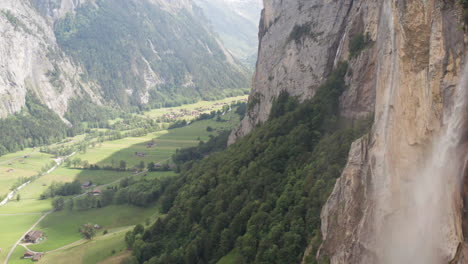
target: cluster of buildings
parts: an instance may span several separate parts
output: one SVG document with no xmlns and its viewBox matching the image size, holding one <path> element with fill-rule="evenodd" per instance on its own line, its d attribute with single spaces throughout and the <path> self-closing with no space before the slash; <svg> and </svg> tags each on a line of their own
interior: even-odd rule
<svg viewBox="0 0 468 264">
<path fill-rule="evenodd" d="M 42 258 L 44 254 L 42 253 L 36 253 L 28 251 L 24 253 L 23 258 L 26 259 L 32 259 L 34 261 L 38 261 Z"/>
<path fill-rule="evenodd" d="M 44 232 L 37 230 L 33 230 L 29 232 L 28 232 L 23 239 L 23 242 L 28 243 L 32 243 L 34 244 L 39 242 L 43 240 L 44 236 Z M 23 258 L 26 259 L 31 259 L 34 261 L 38 261 L 43 257 L 43 253 L 28 251 L 24 253 Z"/>
</svg>

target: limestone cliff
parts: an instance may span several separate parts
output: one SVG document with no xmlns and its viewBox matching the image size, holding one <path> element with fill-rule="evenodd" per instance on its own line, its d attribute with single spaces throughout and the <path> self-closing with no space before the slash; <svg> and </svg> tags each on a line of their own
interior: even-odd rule
<svg viewBox="0 0 468 264">
<path fill-rule="evenodd" d="M 261 123 L 267 120 L 272 103 L 282 90 L 288 91 L 290 95 L 297 96 L 303 100 L 313 96 L 318 87 L 332 70 L 335 62 L 339 57 L 341 49 L 343 50 L 347 34 L 366 30 L 370 32 L 368 28 L 363 28 L 363 21 L 349 24 L 354 18 L 353 9 L 356 5 L 353 0 L 335 1 L 320 0 L 308 1 L 281 1 L 265 0 L 260 24 L 259 41 L 260 41 L 258 59 L 253 84 L 253 89 L 250 97 L 248 114 L 239 127 L 230 137 L 230 143 L 250 132 L 256 124 Z M 343 105 L 350 110 L 346 114 L 354 116 L 363 116 L 372 112 L 374 94 L 368 83 L 359 92 L 366 91 L 366 94 L 361 94 L 357 100 L 356 87 L 352 87 L 349 91 L 350 95 Z M 375 10 L 363 10 L 369 14 L 359 16 L 361 20 L 375 19 Z M 368 70 L 372 65 L 365 64 L 360 67 L 360 75 L 369 75 Z M 367 63 L 360 60 L 358 63 Z M 368 82 L 373 82 L 370 77 Z M 364 56 L 372 56 L 371 53 Z"/>
<path fill-rule="evenodd" d="M 78 94 L 87 94 L 97 102 L 99 102 L 98 97 L 93 90 L 95 86 L 91 83 L 86 83 L 81 80 L 80 76 L 82 69 L 74 63 L 58 49 L 51 25 L 53 21 L 39 14 L 29 1 L 3 0 L 0 5 L 0 30 L 1 34 L 0 49 L 0 117 L 4 117 L 9 114 L 19 112 L 25 103 L 25 96 L 28 90 L 34 90 L 39 98 L 52 109 L 62 116 L 67 109 L 68 99 Z"/>
<path fill-rule="evenodd" d="M 261 22 L 259 56 L 247 116 L 231 135 L 230 143 L 248 133 L 258 124 L 267 120 L 273 100 L 284 90 L 302 99 L 311 98 L 338 61 L 348 61 L 350 66 L 346 79 L 348 87 L 341 99 L 341 115 L 349 119 L 357 119 L 370 115 L 375 116 L 371 133 L 353 144 L 347 166 L 322 212 L 322 227 L 323 243 L 317 257 L 321 260 L 329 259 L 333 263 L 447 263 L 451 261 L 463 261 L 463 203 L 465 199 L 460 193 L 460 179 L 468 149 L 460 144 L 460 126 L 467 123 L 466 103 L 456 103 L 459 98 L 465 98 L 467 87 L 462 85 L 467 79 L 461 79 L 467 53 L 467 35 L 463 28 L 463 11 L 459 1 L 420 0 L 408 1 L 395 0 L 285 1 L 266 0 Z M 458 110 L 458 131 L 447 144 L 444 137 L 450 129 L 452 117 Z M 444 158 L 445 162 L 440 163 L 439 156 Z M 308 251 L 305 255 L 316 253 Z"/>
</svg>

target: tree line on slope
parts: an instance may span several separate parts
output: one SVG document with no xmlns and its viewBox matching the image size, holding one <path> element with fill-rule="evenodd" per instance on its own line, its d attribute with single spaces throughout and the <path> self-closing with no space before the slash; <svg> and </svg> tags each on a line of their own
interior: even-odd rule
<svg viewBox="0 0 468 264">
<path fill-rule="evenodd" d="M 28 93 L 26 97 L 26 103 L 21 112 L 0 120 L 0 155 L 21 150 L 25 148 L 39 146 L 55 142 L 67 136 L 68 128 L 58 115 L 41 103 L 37 97 L 31 93 Z"/>
<path fill-rule="evenodd" d="M 126 239 L 127 246 L 133 250 L 133 261 L 150 264 L 169 263 L 214 263 L 231 252 L 235 252 L 240 263 L 299 263 L 308 244 L 312 240 L 312 249 L 317 250 L 320 240 L 320 210 L 330 193 L 345 164 L 351 143 L 366 132 L 369 125 L 366 121 L 347 128 L 339 120 L 339 96 L 345 88 L 344 77 L 348 66 L 343 62 L 320 88 L 313 99 L 300 104 L 296 99 L 283 92 L 274 103 L 269 120 L 227 149 L 208 156 L 201 145 L 196 149 L 180 151 L 174 158 L 180 162 L 181 174 L 166 189 L 161 198 L 162 212 L 168 214 L 146 229 L 127 233 Z M 308 263 L 315 263 L 315 258 L 310 258 Z"/>
</svg>

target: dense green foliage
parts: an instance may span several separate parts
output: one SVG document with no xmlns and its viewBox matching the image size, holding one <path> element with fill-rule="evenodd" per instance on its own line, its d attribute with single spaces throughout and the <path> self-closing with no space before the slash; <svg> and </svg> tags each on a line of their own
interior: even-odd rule
<svg viewBox="0 0 468 264">
<path fill-rule="evenodd" d="M 110 186 L 101 191 L 99 195 L 95 196 L 91 191 L 83 195 L 72 197 L 64 197 L 70 195 L 79 194 L 81 191 L 81 185 L 77 180 L 71 183 L 53 184 L 45 193 L 41 195 L 41 199 L 61 195 L 51 202 L 55 210 L 86 210 L 94 208 L 100 208 L 114 204 L 127 204 L 139 207 L 146 207 L 154 204 L 159 198 L 171 181 L 171 178 L 146 179 L 138 180 L 131 178 L 125 178 L 116 186 Z"/>
<path fill-rule="evenodd" d="M 369 45 L 371 41 L 370 38 L 369 34 L 358 33 L 351 37 L 349 45 L 349 49 L 350 57 L 352 58 L 358 56 L 361 52 L 363 50 Z"/>
<path fill-rule="evenodd" d="M 187 162 L 199 160 L 211 153 L 224 150 L 226 147 L 230 131 L 222 131 L 218 136 L 214 137 L 213 136 L 206 142 L 200 142 L 198 146 L 194 147 L 177 150 L 176 154 L 172 158 L 175 164 L 179 166 L 183 165 L 188 166 L 192 164 Z M 180 170 L 180 166 L 178 169 Z"/>
<path fill-rule="evenodd" d="M 93 238 L 96 234 L 96 230 L 92 224 L 89 223 L 82 226 L 81 225 L 80 232 L 84 238 L 88 240 L 92 240 Z"/>
<path fill-rule="evenodd" d="M 86 71 L 82 79 L 97 81 L 103 89 L 104 96 L 122 106 L 139 105 L 148 79 L 148 71 L 156 72 L 159 76 L 154 76 L 150 93 L 150 107 L 172 106 L 197 101 L 201 99 L 214 99 L 231 95 L 238 95 L 244 92 L 241 88 L 248 88 L 248 73 L 243 67 L 231 65 L 214 37 L 200 21 L 197 12 L 191 13 L 183 9 L 172 13 L 149 1 L 107 0 L 98 0 L 94 3 L 84 5 L 77 10 L 76 14 L 69 14 L 55 24 L 55 32 L 59 45 L 77 61 L 84 65 Z"/>
<path fill-rule="evenodd" d="M 69 103 L 68 110 L 65 115 L 65 118 L 72 123 L 74 127 L 78 130 L 83 122 L 87 122 L 87 128 L 103 128 L 108 127 L 108 121 L 114 119 L 118 117 L 118 112 L 110 107 L 100 106 L 94 103 L 89 100 L 83 99 L 72 99 Z"/>
<path fill-rule="evenodd" d="M 298 104 L 296 99 L 284 93 L 274 102 L 271 119 L 224 151 L 213 154 L 197 162 L 190 161 L 184 166 L 180 177 L 167 188 L 161 200 L 162 210 L 168 214 L 146 230 L 127 234 L 126 242 L 140 263 L 214 263 L 233 250 L 239 254 L 243 263 L 298 263 L 310 239 L 320 235 L 320 211 L 345 164 L 351 142 L 366 131 L 367 125 L 358 125 L 350 128 L 340 127 L 338 115 L 338 99 L 345 86 L 343 79 L 347 67 L 343 63 L 319 90 L 313 100 Z M 182 154 L 194 154 L 194 159 L 201 158 L 194 149 L 179 152 L 174 159 L 187 160 Z M 198 151 L 202 152 L 204 145 L 200 145 Z"/>
<path fill-rule="evenodd" d="M 60 196 L 68 196 L 77 194 L 81 193 L 81 183 L 77 180 L 75 180 L 75 181 L 67 183 L 59 183 L 55 182 L 50 185 L 46 191 L 42 194 L 41 193 L 40 199 L 46 199 L 51 197 Z"/>
<path fill-rule="evenodd" d="M 300 44 L 302 43 L 304 38 L 311 34 L 311 31 L 312 29 L 310 24 L 304 24 L 302 25 L 295 25 L 289 37 L 289 41 L 293 41 L 293 40 L 297 43 L 295 44 Z"/>
<path fill-rule="evenodd" d="M 28 94 L 26 98 L 26 105 L 21 112 L 0 120 L 0 155 L 20 150 L 29 147 L 33 147 L 50 144 L 64 138 L 67 134 L 68 129 L 59 116 L 45 106 L 41 104 L 37 98 L 33 94 Z"/>
</svg>

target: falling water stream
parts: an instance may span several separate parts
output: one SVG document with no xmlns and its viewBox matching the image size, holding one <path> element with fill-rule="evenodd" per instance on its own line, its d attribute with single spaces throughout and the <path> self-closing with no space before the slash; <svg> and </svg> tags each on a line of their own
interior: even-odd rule
<svg viewBox="0 0 468 264">
<path fill-rule="evenodd" d="M 410 180 L 400 183 L 400 189 L 397 194 L 399 199 L 399 208 L 386 218 L 383 228 L 382 237 L 384 248 L 382 252 L 382 263 L 387 264 L 407 263 L 416 264 L 432 264 L 449 263 L 445 252 L 454 252 L 454 248 L 447 248 L 455 241 L 460 241 L 460 234 L 455 233 L 459 209 L 456 204 L 457 198 L 459 194 L 464 160 L 463 154 L 458 151 L 464 127 L 467 121 L 468 81 L 468 65 L 464 70 L 459 83 L 454 92 L 453 101 L 444 117 L 444 125 L 440 134 L 435 136 L 428 155 L 420 165 L 411 174 Z"/>
</svg>

